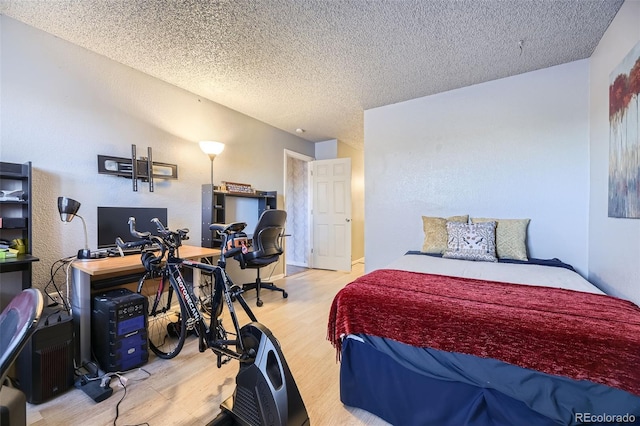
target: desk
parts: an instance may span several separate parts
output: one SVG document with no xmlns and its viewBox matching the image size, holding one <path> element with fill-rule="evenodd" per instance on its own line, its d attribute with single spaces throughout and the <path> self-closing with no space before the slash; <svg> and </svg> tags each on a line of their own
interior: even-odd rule
<svg viewBox="0 0 640 426">
<path fill-rule="evenodd" d="M 71 305 L 76 337 L 75 359 L 81 365 L 91 361 L 91 298 L 92 280 L 114 278 L 144 272 L 139 255 L 130 255 L 122 257 L 111 257 L 88 261 L 75 260 L 72 264 L 72 294 Z M 179 256 L 184 259 L 200 259 L 206 257 L 216 257 L 220 255 L 220 250 L 216 249 L 184 245 L 179 248 Z"/>
</svg>

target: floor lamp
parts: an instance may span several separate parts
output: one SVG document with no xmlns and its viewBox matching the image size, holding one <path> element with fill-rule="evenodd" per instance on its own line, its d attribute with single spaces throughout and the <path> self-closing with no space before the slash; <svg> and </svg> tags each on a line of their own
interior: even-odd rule
<svg viewBox="0 0 640 426">
<path fill-rule="evenodd" d="M 211 163 L 211 175 L 210 180 L 211 178 L 212 191 L 215 191 L 213 172 L 213 164 L 215 157 L 223 151 L 225 146 L 224 143 L 219 142 L 215 141 L 200 141 L 199 144 L 202 151 L 209 156 Z"/>
</svg>

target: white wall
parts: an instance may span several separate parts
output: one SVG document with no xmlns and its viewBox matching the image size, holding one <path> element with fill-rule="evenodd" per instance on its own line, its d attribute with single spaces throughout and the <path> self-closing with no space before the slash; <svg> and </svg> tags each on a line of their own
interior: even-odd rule
<svg viewBox="0 0 640 426">
<path fill-rule="evenodd" d="M 315 143 L 315 159 L 318 160 L 335 159 L 338 155 L 338 143 L 337 139 L 334 139 Z"/>
<path fill-rule="evenodd" d="M 81 201 L 80 213 L 87 221 L 90 248 L 97 245 L 96 206 L 120 206 L 167 207 L 170 226 L 190 228 L 191 244 L 200 245 L 201 185 L 210 181 L 210 160 L 200 150 L 196 142 L 202 139 L 213 139 L 226 143 L 225 151 L 215 159 L 215 182 L 225 180 L 251 184 L 258 189 L 283 192 L 283 150 L 287 149 L 313 156 L 314 145 L 302 139 L 81 48 L 1 15 L 1 160 L 20 163 L 32 160 L 34 169 L 33 198 L 33 253 L 42 260 L 34 265 L 34 286 L 41 287 L 49 278 L 49 269 L 55 260 L 75 253 L 83 244 L 81 222 L 61 223 L 55 201 L 60 194 Z M 131 190 L 131 180 L 97 174 L 97 154 L 130 157 L 131 144 L 136 144 L 140 155 L 144 155 L 148 146 L 152 147 L 154 160 L 178 165 L 178 181 L 156 181 L 155 192 L 151 193 L 143 182 L 136 193 Z"/>
<path fill-rule="evenodd" d="M 567 64 L 396 104 L 365 111 L 365 256 L 367 271 L 382 267 L 408 250 L 421 249 L 423 238 L 421 215 L 444 216 L 463 214 L 501 218 L 530 218 L 529 237 L 530 256 L 540 258 L 560 258 L 586 274 L 587 265 L 589 173 L 588 162 L 588 60 L 583 60 Z"/>
<path fill-rule="evenodd" d="M 609 76 L 622 60 L 640 40 L 640 1 L 626 1 L 621 8 L 597 47 L 590 59 L 590 192 L 589 219 L 589 279 L 608 293 L 640 303 L 640 219 L 608 218 L 608 178 L 609 166 L 608 162 L 609 144 Z"/>
<path fill-rule="evenodd" d="M 351 257 L 353 262 L 360 261 L 364 258 L 364 194 L 364 152 L 353 148 L 345 143 L 339 142 L 337 148 L 338 151 L 337 158 L 351 158 L 351 196 L 352 200 L 351 219 L 352 238 L 351 239 Z"/>
</svg>

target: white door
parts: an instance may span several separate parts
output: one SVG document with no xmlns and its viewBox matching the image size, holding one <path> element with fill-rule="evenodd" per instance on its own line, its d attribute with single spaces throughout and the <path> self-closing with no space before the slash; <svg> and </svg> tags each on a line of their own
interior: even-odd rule
<svg viewBox="0 0 640 426">
<path fill-rule="evenodd" d="M 351 271 L 351 161 L 348 157 L 340 159 L 312 161 L 312 211 L 312 268 Z"/>
</svg>

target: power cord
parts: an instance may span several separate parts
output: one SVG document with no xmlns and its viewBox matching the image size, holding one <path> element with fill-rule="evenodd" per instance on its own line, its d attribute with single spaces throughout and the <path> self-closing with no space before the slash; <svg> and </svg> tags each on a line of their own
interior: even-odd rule
<svg viewBox="0 0 640 426">
<path fill-rule="evenodd" d="M 50 279 L 44 287 L 44 294 L 55 304 L 59 303 L 50 296 L 49 286 L 53 286 L 60 299 L 65 310 L 69 313 L 70 311 L 70 306 L 68 302 L 69 290 L 69 286 L 68 279 L 69 275 L 68 271 L 71 264 L 75 257 L 75 256 L 63 258 L 57 260 L 51 265 L 50 272 Z M 66 277 L 65 281 L 67 285 L 67 294 L 65 298 L 56 282 L 56 276 L 66 265 L 67 267 L 65 271 Z"/>
<path fill-rule="evenodd" d="M 48 326 L 50 322 L 50 318 L 55 315 L 60 314 L 60 313 L 62 310 L 63 309 L 58 309 L 52 312 L 47 315 L 44 321 L 44 325 L 47 326 Z M 57 322 L 61 322 L 63 316 L 59 315 L 57 321 Z"/>
<path fill-rule="evenodd" d="M 116 405 L 116 415 L 113 422 L 113 426 L 116 426 L 117 419 L 119 418 L 119 409 L 120 405 L 125 398 L 127 393 L 126 381 L 124 381 L 122 376 L 118 375 L 118 379 L 124 391 L 122 396 Z"/>
<path fill-rule="evenodd" d="M 151 376 L 151 373 L 143 368 L 138 368 L 137 371 L 144 373 L 144 377 L 136 378 L 128 378 L 125 374 L 133 373 L 133 370 L 126 372 L 119 371 L 115 372 L 108 372 L 101 375 L 98 374 L 100 370 L 95 362 L 87 362 L 81 368 L 75 367 L 76 376 L 79 376 L 79 380 L 82 384 L 82 387 L 91 382 L 95 382 L 100 381 L 101 394 L 108 390 L 108 396 L 112 394 L 110 383 L 115 376 L 118 380 L 118 384 L 124 391 L 122 396 L 116 405 L 116 415 L 112 424 L 115 426 L 120 414 L 120 406 L 127 394 L 127 384 L 131 381 L 141 381 L 146 379 Z M 149 425 L 146 422 L 134 426 Z M 95 401 L 99 402 L 107 398 L 101 398 Z M 80 370 L 85 368 L 86 373 Z M 97 385 L 91 385 L 94 387 Z"/>
<path fill-rule="evenodd" d="M 137 370 L 146 373 L 145 377 L 138 379 L 128 379 L 122 372 L 106 373 L 102 378 L 103 386 L 111 381 L 112 377 L 114 376 L 118 378 L 119 385 L 123 388 L 124 391 L 122 396 L 116 405 L 116 415 L 113 422 L 113 426 L 115 426 L 120 414 L 120 405 L 126 397 L 127 393 L 127 384 L 129 380 L 138 381 L 144 380 L 152 375 L 146 369 L 140 368 Z M 149 425 L 146 421 L 145 423 L 141 423 L 135 426 Z"/>
<path fill-rule="evenodd" d="M 273 274 L 277 265 L 280 264 L 281 260 L 281 257 L 279 257 L 277 262 L 274 263 L 271 271 L 268 277 L 267 279 L 266 277 L 266 281 L 270 281 Z"/>
</svg>

